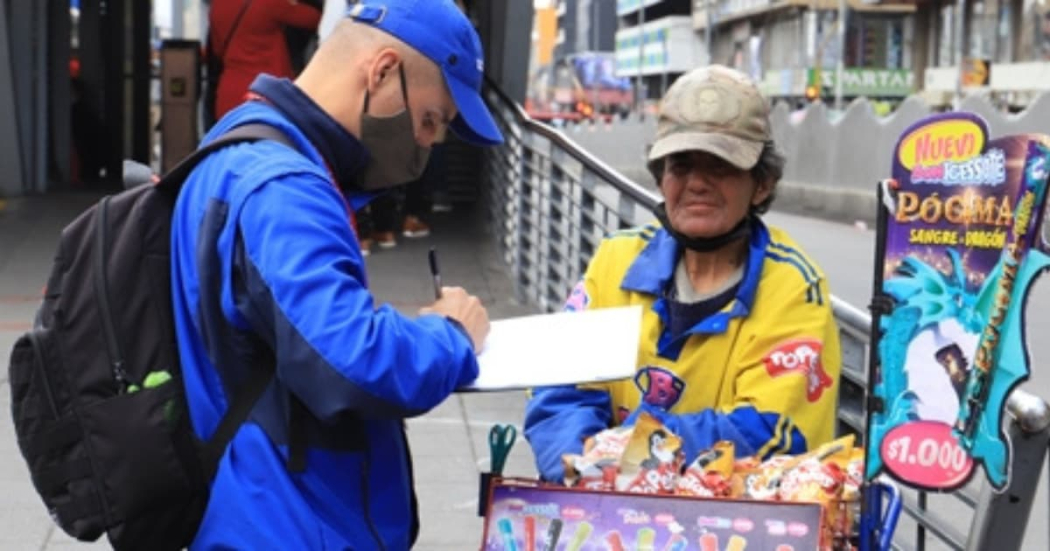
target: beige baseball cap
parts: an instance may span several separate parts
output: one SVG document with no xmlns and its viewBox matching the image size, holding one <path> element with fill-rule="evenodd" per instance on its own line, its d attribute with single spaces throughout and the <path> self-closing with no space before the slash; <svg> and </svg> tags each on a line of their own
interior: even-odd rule
<svg viewBox="0 0 1050 551">
<path fill-rule="evenodd" d="M 648 166 L 654 175 L 659 173 L 657 162 L 667 155 L 687 151 L 704 151 L 719 156 L 741 169 L 749 170 L 758 162 L 764 143 L 772 140 L 770 129 L 768 104 L 752 80 L 741 72 L 719 65 L 711 65 L 692 70 L 678 78 L 668 90 L 660 104 L 656 136 L 648 154 Z"/>
</svg>

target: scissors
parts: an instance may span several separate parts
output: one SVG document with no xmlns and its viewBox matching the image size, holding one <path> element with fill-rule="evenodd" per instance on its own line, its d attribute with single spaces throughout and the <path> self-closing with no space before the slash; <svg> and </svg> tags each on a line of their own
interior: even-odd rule
<svg viewBox="0 0 1050 551">
<path fill-rule="evenodd" d="M 491 460 L 491 472 L 497 475 L 501 475 L 507 459 L 516 439 L 517 431 L 515 425 L 501 425 L 497 424 L 490 429 L 489 436 L 489 441 Z"/>
</svg>

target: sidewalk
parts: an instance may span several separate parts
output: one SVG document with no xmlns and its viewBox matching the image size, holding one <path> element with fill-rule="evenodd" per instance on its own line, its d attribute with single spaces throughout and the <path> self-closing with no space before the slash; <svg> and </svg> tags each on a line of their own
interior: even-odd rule
<svg viewBox="0 0 1050 551">
<path fill-rule="evenodd" d="M 0 488 L 4 489 L 0 504 L 0 551 L 42 550 L 109 549 L 104 539 L 91 545 L 72 540 L 53 524 L 30 482 L 28 472 L 17 447 L 10 415 L 10 391 L 6 366 L 13 341 L 30 326 L 61 228 L 98 197 L 90 194 L 55 194 L 46 196 L 7 200 L 0 214 L 0 367 L 0 443 Z M 525 394 L 518 392 L 482 394 L 457 394 L 426 415 L 407 422 L 413 456 L 422 527 L 416 549 L 442 551 L 478 549 L 482 536 L 482 521 L 476 516 L 478 473 L 489 466 L 488 430 L 495 422 L 521 424 Z M 460 210 L 430 216 L 432 236 L 419 239 L 400 239 L 398 248 L 375 251 L 368 261 L 370 284 L 379 302 L 389 302 L 408 315 L 431 302 L 433 291 L 427 263 L 427 249 L 432 246 L 438 249 L 444 284 L 463 286 L 483 300 L 493 320 L 532 312 L 513 299 L 513 285 L 502 265 L 481 215 Z M 534 476 L 531 453 L 520 435 L 504 470 L 507 475 Z"/>
</svg>

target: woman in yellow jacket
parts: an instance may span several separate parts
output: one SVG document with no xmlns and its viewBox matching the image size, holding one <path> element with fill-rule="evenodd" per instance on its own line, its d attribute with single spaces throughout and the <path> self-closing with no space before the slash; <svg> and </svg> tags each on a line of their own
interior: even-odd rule
<svg viewBox="0 0 1050 551">
<path fill-rule="evenodd" d="M 768 209 L 785 162 L 772 143 L 766 101 L 746 76 L 725 67 L 709 66 L 687 73 L 676 81 L 662 101 L 656 139 L 649 153 L 649 163 L 665 201 L 654 210 L 659 223 L 612 234 L 601 243 L 583 278 L 570 295 L 566 308 L 572 310 L 640 304 L 644 307 L 637 373 L 632 380 L 597 385 L 553 387 L 534 390 L 526 408 L 525 433 L 534 451 L 540 475 L 547 480 L 563 479 L 562 454 L 581 452 L 585 438 L 613 425 L 630 424 L 639 411 L 649 411 L 683 439 L 687 462 L 719 440 L 733 440 L 738 456 L 803 452 L 833 438 L 841 362 L 838 336 L 824 274 L 787 234 L 764 224 L 759 216 Z"/>
</svg>

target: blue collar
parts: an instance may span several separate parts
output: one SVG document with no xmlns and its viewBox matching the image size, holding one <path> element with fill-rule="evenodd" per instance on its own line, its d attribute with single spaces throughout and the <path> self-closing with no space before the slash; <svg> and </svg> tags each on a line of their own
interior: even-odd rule
<svg viewBox="0 0 1050 551">
<path fill-rule="evenodd" d="M 351 189 L 359 173 L 363 171 L 370 159 L 369 154 L 360 141 L 327 113 L 290 80 L 277 78 L 264 74 L 257 77 L 250 87 L 250 91 L 264 98 L 305 135 L 324 160 L 336 181 L 344 190 Z"/>
<path fill-rule="evenodd" d="M 680 254 L 681 248 L 667 231 L 660 227 L 630 266 L 621 283 L 621 290 L 644 293 L 662 298 L 664 290 L 673 277 Z M 755 218 L 750 238 L 748 259 L 743 279 L 736 294 L 732 312 L 736 315 L 745 315 L 752 307 L 760 277 L 769 238 L 768 230 L 760 219 Z"/>
</svg>

